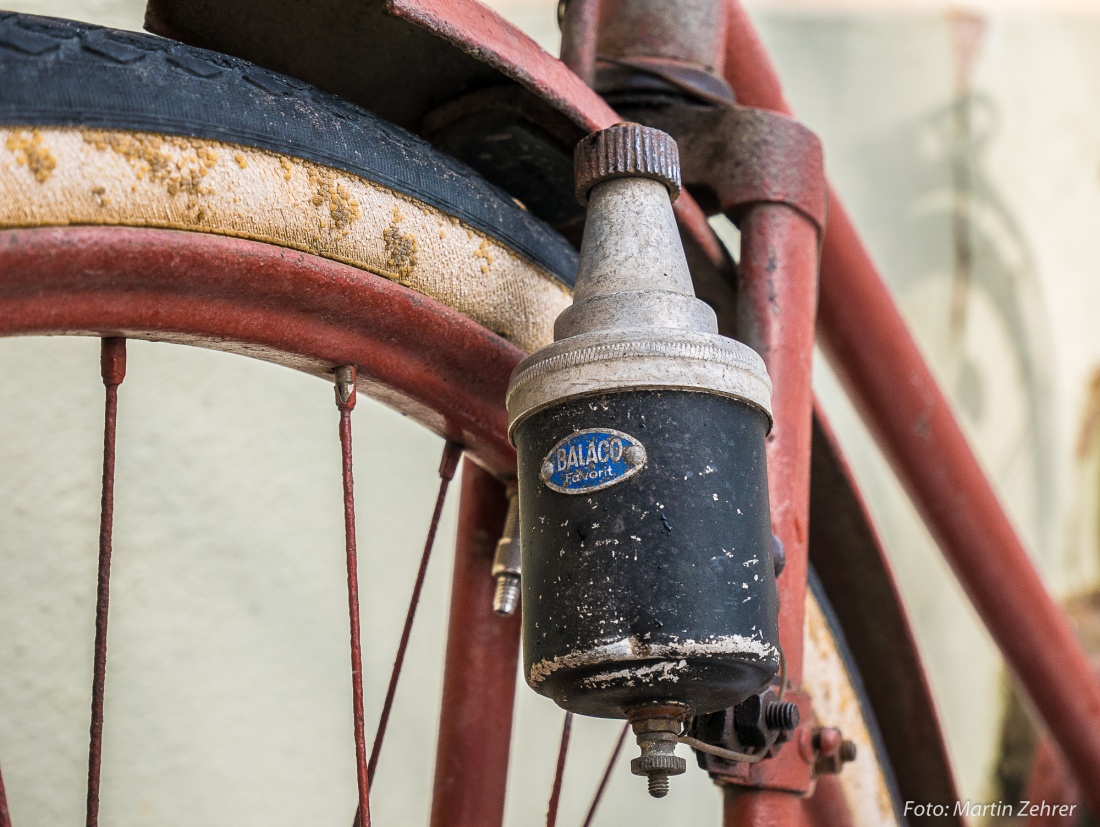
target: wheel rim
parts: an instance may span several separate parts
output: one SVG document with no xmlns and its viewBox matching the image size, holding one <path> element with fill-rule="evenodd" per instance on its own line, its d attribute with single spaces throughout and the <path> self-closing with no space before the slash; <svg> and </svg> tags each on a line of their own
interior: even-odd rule
<svg viewBox="0 0 1100 827">
<path fill-rule="evenodd" d="M 360 369 L 359 390 L 412 418 L 439 435 L 465 445 L 469 454 L 497 477 L 514 473 L 514 453 L 505 436 L 507 420 L 503 402 L 510 371 L 523 355 L 520 349 L 443 304 L 388 280 L 338 262 L 246 240 L 182 232 L 125 228 L 69 227 L 0 232 L 0 301 L 6 308 L 0 319 L 0 336 L 83 333 L 175 342 L 238 353 L 329 378 L 337 365 L 354 364 Z"/>
</svg>

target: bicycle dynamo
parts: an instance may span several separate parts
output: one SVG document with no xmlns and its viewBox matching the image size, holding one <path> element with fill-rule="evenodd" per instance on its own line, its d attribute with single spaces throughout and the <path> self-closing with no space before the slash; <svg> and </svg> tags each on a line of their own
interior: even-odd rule
<svg viewBox="0 0 1100 827">
<path fill-rule="evenodd" d="M 666 795 L 669 776 L 685 772 L 687 762 L 673 753 L 682 727 L 695 716 L 730 708 L 768 686 L 780 667 L 777 608 L 764 443 L 771 426 L 771 384 L 762 359 L 746 345 L 718 334 L 714 310 L 696 297 L 671 206 L 681 187 L 676 143 L 666 133 L 634 124 L 621 124 L 589 135 L 575 149 L 577 196 L 588 209 L 573 305 L 556 318 L 554 343 L 529 355 L 515 368 L 508 391 L 509 433 L 518 453 L 518 529 L 521 548 L 524 668 L 528 685 L 573 713 L 630 720 L 642 751 L 631 770 L 648 777 L 651 795 Z"/>
</svg>

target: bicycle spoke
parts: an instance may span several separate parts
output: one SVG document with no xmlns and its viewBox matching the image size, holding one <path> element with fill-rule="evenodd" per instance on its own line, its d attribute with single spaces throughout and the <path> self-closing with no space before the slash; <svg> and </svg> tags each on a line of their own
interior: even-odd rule
<svg viewBox="0 0 1100 827">
<path fill-rule="evenodd" d="M 359 608 L 355 530 L 355 516 L 353 487 L 351 415 L 356 399 L 356 367 L 348 365 L 336 369 L 336 403 L 340 413 L 339 430 L 341 450 L 346 552 L 351 648 L 354 734 L 358 791 L 362 827 L 370 827 L 369 792 L 370 784 L 367 771 L 365 742 Z"/>
<path fill-rule="evenodd" d="M 563 776 L 571 730 L 573 716 L 573 712 L 566 712 L 564 720 L 553 785 L 547 813 L 547 827 L 555 827 L 557 819 Z"/>
<path fill-rule="evenodd" d="M 6 798 L 6 794 L 3 781 L 2 773 L 0 773 L 0 827 L 11 827 L 12 824 Z"/>
<path fill-rule="evenodd" d="M 627 735 L 630 729 L 630 724 L 628 720 L 623 726 L 609 759 L 602 777 L 596 791 L 582 827 L 591 827 L 595 815 L 611 776 L 612 772 L 626 740 Z"/>
<path fill-rule="evenodd" d="M 427 569 L 450 482 L 454 477 L 463 448 L 458 444 L 449 440 L 444 447 L 439 468 L 440 483 L 435 505 L 406 617 L 377 729 L 367 770 L 368 779 L 373 783 L 399 679 L 407 649 Z M 359 814 L 357 810 L 353 825 L 359 825 Z"/>
<path fill-rule="evenodd" d="M 89 756 L 87 790 L 86 827 L 95 827 L 98 823 L 103 728 L 103 712 L 107 647 L 109 593 L 113 530 L 115 458 L 118 388 L 125 376 L 126 360 L 126 346 L 124 338 L 102 338 L 101 343 L 101 374 L 105 390 L 104 443 L 96 609 Z"/>
</svg>

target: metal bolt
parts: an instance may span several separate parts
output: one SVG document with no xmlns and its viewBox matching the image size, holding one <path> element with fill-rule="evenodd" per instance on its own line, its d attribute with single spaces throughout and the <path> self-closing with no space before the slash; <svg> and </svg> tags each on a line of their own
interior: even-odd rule
<svg viewBox="0 0 1100 827">
<path fill-rule="evenodd" d="M 813 737 L 813 745 L 815 754 L 814 771 L 816 775 L 831 774 L 836 774 L 840 772 L 844 764 L 855 760 L 857 756 L 857 745 L 853 740 L 844 739 L 840 730 L 832 727 L 825 727 L 817 730 Z"/>
<path fill-rule="evenodd" d="M 662 798 L 668 795 L 670 786 L 669 775 L 655 772 L 650 772 L 647 777 L 647 788 L 650 795 L 655 798 Z"/>
<path fill-rule="evenodd" d="M 787 701 L 769 703 L 765 709 L 765 722 L 768 728 L 783 731 L 791 731 L 798 727 L 800 720 L 799 710 L 795 703 Z"/>
<path fill-rule="evenodd" d="M 652 797 L 661 798 L 667 795 L 669 790 L 669 776 L 686 773 L 687 761 L 674 753 L 682 722 L 686 712 L 683 707 L 674 705 L 639 708 L 631 712 L 630 719 L 640 750 L 640 755 L 631 761 L 631 772 L 636 775 L 646 775 L 648 783 L 648 792 Z"/>
<path fill-rule="evenodd" d="M 857 746 L 855 742 L 849 739 L 846 739 L 842 741 L 839 751 L 839 755 L 841 762 L 845 763 L 854 761 L 857 756 Z"/>
<path fill-rule="evenodd" d="M 498 542 L 491 574 L 497 580 L 492 607 L 496 614 L 506 616 L 513 614 L 519 602 L 521 565 L 518 512 L 518 490 L 514 482 L 508 489 L 509 505 L 502 536 Z"/>
<path fill-rule="evenodd" d="M 493 610 L 497 615 L 507 616 L 512 614 L 518 606 L 520 586 L 520 577 L 508 573 L 504 573 L 497 576 L 497 582 L 493 602 Z"/>
</svg>

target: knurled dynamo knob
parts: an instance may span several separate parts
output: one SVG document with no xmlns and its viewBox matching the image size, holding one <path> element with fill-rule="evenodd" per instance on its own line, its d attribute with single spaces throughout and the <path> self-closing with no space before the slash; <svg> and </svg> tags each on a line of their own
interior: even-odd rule
<svg viewBox="0 0 1100 827">
<path fill-rule="evenodd" d="M 681 190 L 680 168 L 677 144 L 671 136 L 662 131 L 634 123 L 621 123 L 587 136 L 577 144 L 574 157 L 576 176 L 576 195 L 582 205 L 586 204 L 589 191 L 600 182 L 615 178 L 630 177 L 649 178 L 660 182 L 668 188 L 671 200 L 675 201 Z"/>
</svg>

